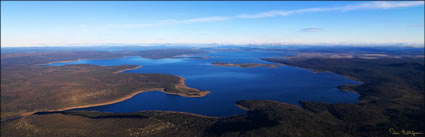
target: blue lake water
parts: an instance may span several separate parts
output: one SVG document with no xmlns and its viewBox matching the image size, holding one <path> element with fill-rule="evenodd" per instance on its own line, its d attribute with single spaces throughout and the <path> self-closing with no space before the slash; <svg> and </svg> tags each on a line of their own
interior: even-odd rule
<svg viewBox="0 0 425 137">
<path fill-rule="evenodd" d="M 140 69 L 126 71 L 122 73 L 161 73 L 177 75 L 185 77 L 185 81 L 187 86 L 203 90 L 211 91 L 212 92 L 204 97 L 196 98 L 192 98 L 175 95 L 170 95 L 157 91 L 141 93 L 127 100 L 118 103 L 102 106 L 86 108 L 79 110 L 86 110 L 112 112 L 133 112 L 145 110 L 159 110 L 187 112 L 211 116 L 226 116 L 244 113 L 244 111 L 234 105 L 238 100 L 257 99 L 274 100 L 299 105 L 298 101 L 317 101 L 331 103 L 357 103 L 358 95 L 352 92 L 348 92 L 340 91 L 337 86 L 345 84 L 360 84 L 358 82 L 347 79 L 342 76 L 329 72 L 313 73 L 309 70 L 296 67 L 282 65 L 277 68 L 258 67 L 254 68 L 212 66 L 211 63 L 215 62 L 238 63 L 257 63 L 274 64 L 258 59 L 264 57 L 271 57 L 282 55 L 282 53 L 258 51 L 245 51 L 243 52 L 215 52 L 204 54 L 212 57 L 205 59 L 179 58 L 155 59 L 150 59 L 139 57 L 126 57 L 114 59 L 85 60 L 63 63 L 55 63 L 50 65 L 57 66 L 75 64 L 90 64 L 106 66 L 123 65 L 143 65 Z"/>
</svg>

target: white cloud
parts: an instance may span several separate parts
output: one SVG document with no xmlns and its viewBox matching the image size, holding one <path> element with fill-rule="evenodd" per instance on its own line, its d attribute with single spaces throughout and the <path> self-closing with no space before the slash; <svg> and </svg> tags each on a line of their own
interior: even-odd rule
<svg viewBox="0 0 425 137">
<path fill-rule="evenodd" d="M 205 17 L 195 18 L 180 20 L 172 19 L 166 20 L 162 20 L 152 23 L 148 23 L 126 24 L 110 24 L 106 25 L 107 27 L 130 28 L 140 28 L 160 26 L 183 24 L 197 23 L 210 22 L 224 21 L 232 19 L 250 19 L 261 18 L 281 16 L 288 16 L 296 14 L 309 13 L 321 12 L 330 11 L 351 11 L 355 10 L 374 9 L 388 9 L 397 8 L 410 7 L 424 5 L 424 1 L 417 1 L 395 2 L 391 2 L 379 1 L 377 2 L 368 2 L 357 4 L 343 6 L 333 7 L 327 7 L 309 8 L 293 10 L 276 10 L 270 11 L 251 14 L 242 14 L 234 16 L 219 16 Z"/>
<path fill-rule="evenodd" d="M 333 10 L 333 8 L 307 8 L 307 9 L 289 10 L 286 11 L 282 10 L 277 10 L 265 12 L 253 14 L 242 14 L 235 17 L 238 18 L 242 18 L 246 19 L 257 18 L 271 17 L 280 16 L 287 16 L 300 13 L 311 12 L 315 12 L 326 11 Z"/>
<path fill-rule="evenodd" d="M 376 2 L 372 2 L 364 3 L 357 5 L 351 5 L 343 7 L 341 7 L 341 10 L 345 10 L 346 11 L 351 10 L 368 9 L 388 9 L 397 8 L 410 7 L 424 5 L 424 1 L 398 1 L 390 2 L 382 1 L 378 1 Z"/>
<path fill-rule="evenodd" d="M 417 1 L 397 2 L 388 2 L 380 1 L 378 2 L 369 2 L 357 4 L 342 6 L 337 7 L 317 8 L 311 8 L 292 10 L 277 10 L 259 13 L 251 14 L 242 14 L 235 17 L 238 18 L 242 18 L 246 19 L 255 18 L 263 18 L 268 17 L 283 16 L 287 16 L 295 14 L 307 13 L 309 12 L 313 13 L 315 12 L 336 11 L 351 11 L 355 10 L 374 9 L 390 9 L 395 8 L 412 7 L 417 6 L 424 5 L 424 1 Z"/>
<path fill-rule="evenodd" d="M 299 31 L 304 32 L 318 32 L 324 30 L 320 28 L 316 28 L 312 27 L 310 28 L 304 28 Z"/>
<path fill-rule="evenodd" d="M 275 10 L 263 12 L 247 14 L 241 14 L 225 16 L 213 16 L 184 19 L 177 19 L 159 20 L 151 22 L 146 22 L 142 23 L 138 22 L 125 24 L 111 24 L 92 26 L 88 26 L 83 24 L 78 26 L 64 26 L 65 29 L 51 28 L 50 29 L 40 33 L 28 35 L 9 34 L 2 35 L 2 46 L 7 45 L 33 45 L 39 43 L 46 43 L 50 44 L 55 43 L 64 43 L 78 41 L 84 43 L 96 43 L 106 41 L 114 42 L 118 40 L 119 42 L 124 41 L 130 41 L 134 43 L 147 41 L 154 43 L 160 40 L 155 41 L 148 35 L 141 37 L 146 39 L 132 38 L 125 37 L 120 39 L 116 37 L 112 38 L 105 37 L 104 35 L 114 35 L 116 30 L 145 28 L 158 27 L 172 25 L 200 23 L 215 22 L 239 19 L 255 19 L 284 16 L 290 16 L 298 14 L 326 12 L 348 12 L 360 10 L 385 10 L 397 8 L 406 8 L 408 7 L 423 6 L 425 1 L 394 1 L 390 2 L 382 1 L 377 2 L 366 2 L 354 4 L 337 6 L 335 7 L 317 7 L 289 10 Z M 308 28 L 303 28 L 302 32 L 320 31 L 320 29 Z M 220 42 L 227 41 L 223 38 L 214 40 L 212 39 L 208 41 Z M 423 24 L 414 24 L 408 27 L 423 27 Z M 184 39 L 174 38 L 166 41 L 171 42 Z M 413 40 L 414 41 L 423 42 L 423 38 Z M 233 38 L 229 38 L 228 42 L 237 41 Z M 405 40 L 404 42 L 411 42 L 412 40 Z M 181 35 L 187 35 L 186 33 Z M 321 38 L 320 41 L 324 41 Z M 172 37 L 177 37 L 177 35 Z"/>
</svg>

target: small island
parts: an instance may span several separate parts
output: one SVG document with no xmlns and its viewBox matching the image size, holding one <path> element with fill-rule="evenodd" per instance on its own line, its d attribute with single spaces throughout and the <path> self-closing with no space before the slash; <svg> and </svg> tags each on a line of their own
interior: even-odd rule
<svg viewBox="0 0 425 137">
<path fill-rule="evenodd" d="M 262 67 L 277 68 L 277 66 L 273 64 L 269 64 L 253 63 L 243 63 L 239 64 L 229 63 L 217 62 L 212 63 L 213 66 L 218 66 L 233 67 L 251 68 L 256 67 Z"/>
</svg>

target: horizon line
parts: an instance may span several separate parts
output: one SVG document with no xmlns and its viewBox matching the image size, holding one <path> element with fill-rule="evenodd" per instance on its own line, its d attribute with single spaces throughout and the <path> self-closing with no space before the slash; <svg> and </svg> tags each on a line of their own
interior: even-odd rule
<svg viewBox="0 0 425 137">
<path fill-rule="evenodd" d="M 421 47 L 425 48 L 425 43 L 415 43 L 403 42 L 383 43 L 379 43 L 363 42 L 365 43 L 358 42 L 348 43 L 350 42 L 330 43 L 325 42 L 321 43 L 281 43 L 273 42 L 267 43 L 263 42 L 253 43 L 221 43 L 215 42 L 217 43 L 68 43 L 48 44 L 28 45 L 24 45 L 12 46 L 8 45 L 4 46 L 5 45 L 0 45 L 1 48 L 10 48 L 17 47 L 15 48 L 32 47 L 68 47 L 73 46 L 84 47 L 107 46 L 180 46 L 195 47 L 226 46 L 352 46 L 359 47 L 376 46 L 374 47 L 380 46 L 384 46 L 407 47 Z"/>
</svg>

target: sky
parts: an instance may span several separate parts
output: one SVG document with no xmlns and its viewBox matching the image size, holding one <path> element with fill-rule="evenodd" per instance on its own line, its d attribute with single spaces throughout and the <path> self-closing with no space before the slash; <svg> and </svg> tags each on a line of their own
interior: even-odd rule
<svg viewBox="0 0 425 137">
<path fill-rule="evenodd" d="M 340 2 L 330 1 L 268 1 L 264 2 L 252 1 L 237 1 L 225 2 L 203 1 L 161 1 L 157 2 L 151 1 L 61 1 L 16 1 L 1 1 L 1 47 L 54 46 L 125 44 L 143 45 L 150 44 L 308 44 L 312 45 L 319 44 L 355 44 L 362 45 L 385 44 L 393 44 L 423 46 L 424 40 L 424 1 L 359 1 L 355 2 L 345 1 Z"/>
</svg>

